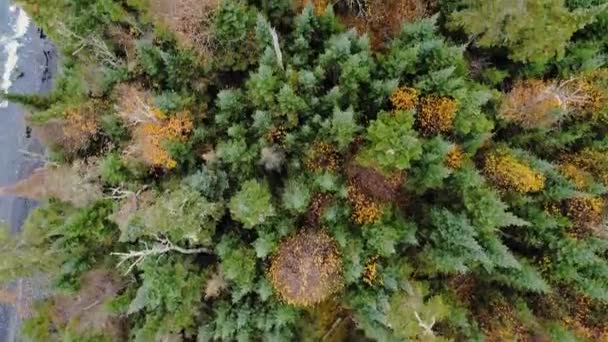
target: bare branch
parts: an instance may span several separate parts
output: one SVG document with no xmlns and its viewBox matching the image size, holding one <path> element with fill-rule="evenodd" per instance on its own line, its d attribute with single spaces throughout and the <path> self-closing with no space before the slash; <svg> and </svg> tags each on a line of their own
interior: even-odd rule
<svg viewBox="0 0 608 342">
<path fill-rule="evenodd" d="M 136 193 L 132 191 L 128 190 L 125 190 L 121 188 L 117 187 L 118 188 L 110 188 L 109 194 L 104 195 L 104 198 L 118 200 L 126 198 L 133 196 L 137 196 L 140 192 Z"/>
<path fill-rule="evenodd" d="M 270 33 L 272 37 L 273 43 L 273 45 L 277 59 L 277 61 L 281 69 L 284 70 L 283 59 L 283 57 L 279 42 L 278 34 L 274 28 L 270 28 Z"/>
<path fill-rule="evenodd" d="M 54 166 L 59 166 L 59 164 L 55 162 L 50 161 L 47 156 L 46 156 L 42 154 L 29 151 L 20 148 L 19 152 L 30 159 L 42 162 L 42 163 Z"/>
<path fill-rule="evenodd" d="M 208 254 L 212 254 L 211 250 L 204 247 L 192 249 L 183 248 L 176 245 L 167 238 L 156 236 L 157 243 L 150 247 L 148 247 L 146 243 L 144 250 L 135 251 L 131 251 L 124 253 L 115 252 L 110 254 L 120 258 L 120 261 L 117 265 L 118 268 L 129 260 L 130 264 L 125 273 L 125 275 L 131 272 L 136 267 L 140 266 L 148 257 L 162 255 L 171 252 L 177 252 L 183 254 L 199 254 L 203 253 Z"/>
<path fill-rule="evenodd" d="M 435 323 L 436 323 L 435 318 L 435 317 L 432 318 L 430 323 L 425 323 L 420 317 L 417 311 L 414 311 L 415 317 L 418 322 L 418 325 L 424 330 L 424 334 L 434 336 L 434 333 L 432 329 Z"/>
<path fill-rule="evenodd" d="M 112 52 L 104 40 L 96 36 L 92 35 L 85 37 L 80 36 L 71 30 L 64 24 L 61 22 L 57 31 L 65 37 L 73 39 L 77 41 L 77 47 L 72 54 L 73 57 L 80 53 L 83 49 L 88 48 L 97 59 L 102 63 L 115 68 L 121 63 L 119 58 Z"/>
<path fill-rule="evenodd" d="M 325 333 L 321 339 L 321 341 L 325 341 L 329 339 L 337 327 L 342 323 L 343 319 L 341 316 L 334 321 L 329 330 Z"/>
</svg>

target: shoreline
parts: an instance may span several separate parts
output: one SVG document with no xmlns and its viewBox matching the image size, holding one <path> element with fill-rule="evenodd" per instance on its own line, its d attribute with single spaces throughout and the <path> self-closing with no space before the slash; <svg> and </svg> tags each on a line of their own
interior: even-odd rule
<svg viewBox="0 0 608 342">
<path fill-rule="evenodd" d="M 25 32 L 20 36 L 16 53 L 18 58 L 16 65 L 10 76 L 9 91 L 15 93 L 45 94 L 51 90 L 53 85 L 52 81 L 57 69 L 57 55 L 54 47 L 42 31 L 29 22 L 28 16 L 28 25 Z M 40 162 L 27 157 L 21 151 L 27 151 L 40 154 L 44 152 L 44 147 L 30 134 L 30 130 L 25 120 L 26 111 L 18 105 L 11 103 L 7 103 L 6 107 L 0 107 L 0 185 L 11 184 L 28 176 L 34 170 L 40 166 Z M 17 300 L 16 308 L 5 305 L 0 305 L 0 342 L 7 342 L 18 341 L 18 332 L 21 322 L 21 318 L 18 313 L 42 293 L 35 281 L 27 279 L 21 279 L 10 287 L 16 292 Z M 0 197 L 0 219 L 8 223 L 11 233 L 19 233 L 24 222 L 31 210 L 37 206 L 37 201 L 12 197 Z M 21 33 L 16 31 L 15 37 Z"/>
</svg>

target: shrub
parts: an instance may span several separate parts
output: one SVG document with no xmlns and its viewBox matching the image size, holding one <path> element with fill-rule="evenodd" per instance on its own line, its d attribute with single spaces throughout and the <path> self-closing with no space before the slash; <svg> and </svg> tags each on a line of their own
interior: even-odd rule
<svg viewBox="0 0 608 342">
<path fill-rule="evenodd" d="M 237 221 L 241 222 L 245 228 L 251 229 L 258 225 L 266 223 L 269 218 L 275 215 L 275 209 L 271 202 L 271 193 L 266 185 L 255 180 L 251 180 L 243 183 L 240 191 L 232 197 L 229 204 L 229 208 L 231 213 Z"/>
</svg>

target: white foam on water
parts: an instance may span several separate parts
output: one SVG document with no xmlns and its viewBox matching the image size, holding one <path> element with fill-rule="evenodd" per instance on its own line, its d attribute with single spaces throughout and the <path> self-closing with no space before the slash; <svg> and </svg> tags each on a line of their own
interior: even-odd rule
<svg viewBox="0 0 608 342">
<path fill-rule="evenodd" d="M 17 18 L 12 27 L 14 33 L 12 37 L 5 37 L 7 36 L 0 37 L 0 43 L 4 44 L 4 49 L 7 56 L 0 86 L 0 91 L 6 94 L 12 85 L 11 76 L 17 67 L 19 58 L 18 51 L 21 44 L 20 40 L 24 37 L 28 30 L 31 20 L 24 10 L 13 5 L 8 8 L 12 14 L 18 11 Z M 3 100 L 0 104 L 0 108 L 4 108 L 8 106 L 8 102 Z"/>
<path fill-rule="evenodd" d="M 26 34 L 30 24 L 31 19 L 30 18 L 23 9 L 19 9 L 19 14 L 17 18 L 17 20 L 14 26 L 15 38 L 17 39 L 22 37 Z"/>
</svg>

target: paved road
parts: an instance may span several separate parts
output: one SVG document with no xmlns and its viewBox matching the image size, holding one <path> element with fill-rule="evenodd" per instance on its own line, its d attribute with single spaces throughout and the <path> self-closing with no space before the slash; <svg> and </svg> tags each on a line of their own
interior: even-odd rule
<svg viewBox="0 0 608 342">
<path fill-rule="evenodd" d="M 10 74 L 11 92 L 43 93 L 49 91 L 51 85 L 50 79 L 55 70 L 55 55 L 53 47 L 33 25 L 28 25 L 24 17 L 19 18 L 20 9 L 12 7 L 10 0 L 0 0 L 0 77 L 7 74 L 9 55 L 16 44 L 18 58 L 15 69 Z M 35 161 L 29 159 L 20 151 L 27 150 L 39 153 L 43 150 L 37 142 L 30 138 L 28 133 L 23 110 L 17 106 L 9 103 L 5 108 L 0 105 L 0 186 L 10 184 L 27 176 L 37 166 Z M 8 224 L 13 232 L 17 233 L 28 213 L 37 203 L 28 200 L 11 197 L 0 197 L 0 219 Z M 16 341 L 16 327 L 18 323 L 18 319 L 13 308 L 5 306 L 0 306 L 0 342 L 9 342 Z M 20 281 L 13 285 L 20 296 L 30 296 L 28 281 Z M 21 27 L 23 35 L 19 35 L 17 25 Z M 4 79 L 0 79 L 0 84 L 5 84 Z M 17 20 L 23 21 L 18 25 Z"/>
</svg>

